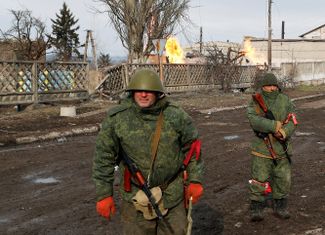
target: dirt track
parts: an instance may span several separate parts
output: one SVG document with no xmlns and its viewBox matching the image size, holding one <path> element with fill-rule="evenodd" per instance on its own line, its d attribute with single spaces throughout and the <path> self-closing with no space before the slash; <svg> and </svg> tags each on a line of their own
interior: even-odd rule
<svg viewBox="0 0 325 235">
<path fill-rule="evenodd" d="M 267 219 L 260 223 L 250 223 L 247 211 L 249 205 L 247 183 L 249 178 L 250 158 L 248 154 L 250 139 L 253 135 L 243 109 L 205 114 L 198 112 L 199 108 L 193 104 L 186 107 L 196 123 L 203 140 L 203 151 L 206 167 L 205 193 L 200 203 L 195 206 L 193 217 L 194 221 L 193 234 L 325 234 L 325 121 L 325 97 L 314 100 L 304 100 L 296 103 L 300 111 L 299 116 L 300 125 L 293 140 L 294 144 L 293 171 L 293 186 L 289 204 L 292 217 L 289 221 L 282 221 L 274 217 L 269 209 L 265 210 Z M 50 142 L 16 146 L 0 147 L 0 154 L 1 167 L 0 172 L 0 234 L 119 234 L 119 213 L 109 222 L 97 216 L 95 209 L 95 203 L 94 186 L 90 178 L 95 135 L 70 138 L 63 138 Z M 97 116 L 99 121 L 103 116 Z"/>
</svg>

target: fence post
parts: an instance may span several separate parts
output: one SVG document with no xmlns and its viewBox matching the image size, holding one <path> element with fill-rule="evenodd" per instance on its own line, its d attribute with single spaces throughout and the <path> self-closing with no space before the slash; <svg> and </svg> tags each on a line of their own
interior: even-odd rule
<svg viewBox="0 0 325 235">
<path fill-rule="evenodd" d="M 186 71 L 187 77 L 187 83 L 189 84 L 187 84 L 189 88 L 191 84 L 191 77 L 190 68 L 189 64 L 186 65 L 186 69 L 187 73 Z"/>
<path fill-rule="evenodd" d="M 312 62 L 312 75 L 313 73 L 312 80 L 316 79 L 315 78 L 315 62 Z M 314 84 L 313 83 L 313 85 L 314 85 Z"/>
<path fill-rule="evenodd" d="M 33 93 L 32 100 L 34 104 L 37 104 L 39 102 L 38 95 L 38 83 L 37 68 L 37 64 L 35 61 L 32 66 L 32 89 Z"/>
<path fill-rule="evenodd" d="M 214 72 L 214 65 L 205 64 L 207 65 L 206 66 L 207 76 L 209 76 L 210 81 L 213 86 L 217 85 L 216 81 L 213 76 Z"/>
<path fill-rule="evenodd" d="M 126 89 L 128 87 L 129 83 L 129 74 L 128 67 L 128 63 L 124 63 L 126 64 L 123 64 L 122 71 L 122 81 L 124 85 L 124 87 L 122 88 Z"/>
</svg>

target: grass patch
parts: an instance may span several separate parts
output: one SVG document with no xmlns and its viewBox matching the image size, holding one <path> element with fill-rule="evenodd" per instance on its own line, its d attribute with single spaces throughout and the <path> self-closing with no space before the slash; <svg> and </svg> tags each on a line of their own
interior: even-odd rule
<svg viewBox="0 0 325 235">
<path fill-rule="evenodd" d="M 325 91 L 325 85 L 317 85 L 319 86 L 311 85 L 298 85 L 300 86 L 296 86 L 295 89 L 295 90 L 300 91 Z"/>
</svg>

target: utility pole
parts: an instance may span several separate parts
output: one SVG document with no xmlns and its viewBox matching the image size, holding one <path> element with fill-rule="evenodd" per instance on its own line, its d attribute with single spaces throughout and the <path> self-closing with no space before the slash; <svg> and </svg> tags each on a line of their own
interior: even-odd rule
<svg viewBox="0 0 325 235">
<path fill-rule="evenodd" d="M 87 60 L 87 55 L 89 40 L 90 38 L 91 45 L 92 47 L 93 61 L 96 71 L 98 70 L 97 60 L 96 51 L 95 45 L 93 37 L 92 32 L 91 30 L 87 30 L 86 40 L 85 45 L 84 58 L 84 62 L 88 61 Z"/>
<path fill-rule="evenodd" d="M 200 46 L 199 51 L 201 55 L 202 53 L 202 44 L 203 46 L 202 37 L 202 33 L 203 35 L 202 29 L 202 25 L 200 28 L 200 39 L 199 44 Z"/>
<path fill-rule="evenodd" d="M 161 82 L 164 84 L 163 71 L 163 64 L 161 60 L 161 56 L 163 55 L 163 52 L 165 48 L 166 42 L 167 40 L 163 38 L 159 39 L 153 39 L 152 41 L 157 53 L 159 65 L 159 74 Z"/>
<path fill-rule="evenodd" d="M 271 71 L 272 65 L 272 32 L 271 15 L 271 8 L 272 0 L 268 0 L 268 51 L 267 55 L 268 59 L 268 71 Z"/>
<path fill-rule="evenodd" d="M 85 45 L 84 54 L 83 58 L 83 62 L 87 62 L 87 56 L 88 58 L 87 53 L 88 49 L 89 37 L 88 32 L 87 30 Z"/>
</svg>

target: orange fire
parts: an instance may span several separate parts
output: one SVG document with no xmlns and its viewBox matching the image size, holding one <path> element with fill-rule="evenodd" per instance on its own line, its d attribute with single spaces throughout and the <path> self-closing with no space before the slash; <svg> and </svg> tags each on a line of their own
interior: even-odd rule
<svg viewBox="0 0 325 235">
<path fill-rule="evenodd" d="M 182 49 L 177 39 L 173 37 L 169 37 L 166 42 L 165 48 L 166 52 L 166 56 L 168 57 L 169 63 L 184 63 L 184 54 Z"/>
<path fill-rule="evenodd" d="M 245 57 L 252 63 L 256 63 L 255 48 L 252 47 L 251 42 L 249 39 L 245 39 L 244 44 Z"/>
<path fill-rule="evenodd" d="M 263 54 L 256 52 L 256 49 L 252 46 L 251 41 L 249 37 L 246 37 L 244 43 L 244 49 L 245 57 L 249 60 L 251 64 L 257 65 L 261 65 L 265 64 L 267 59 L 264 54 Z"/>
</svg>

